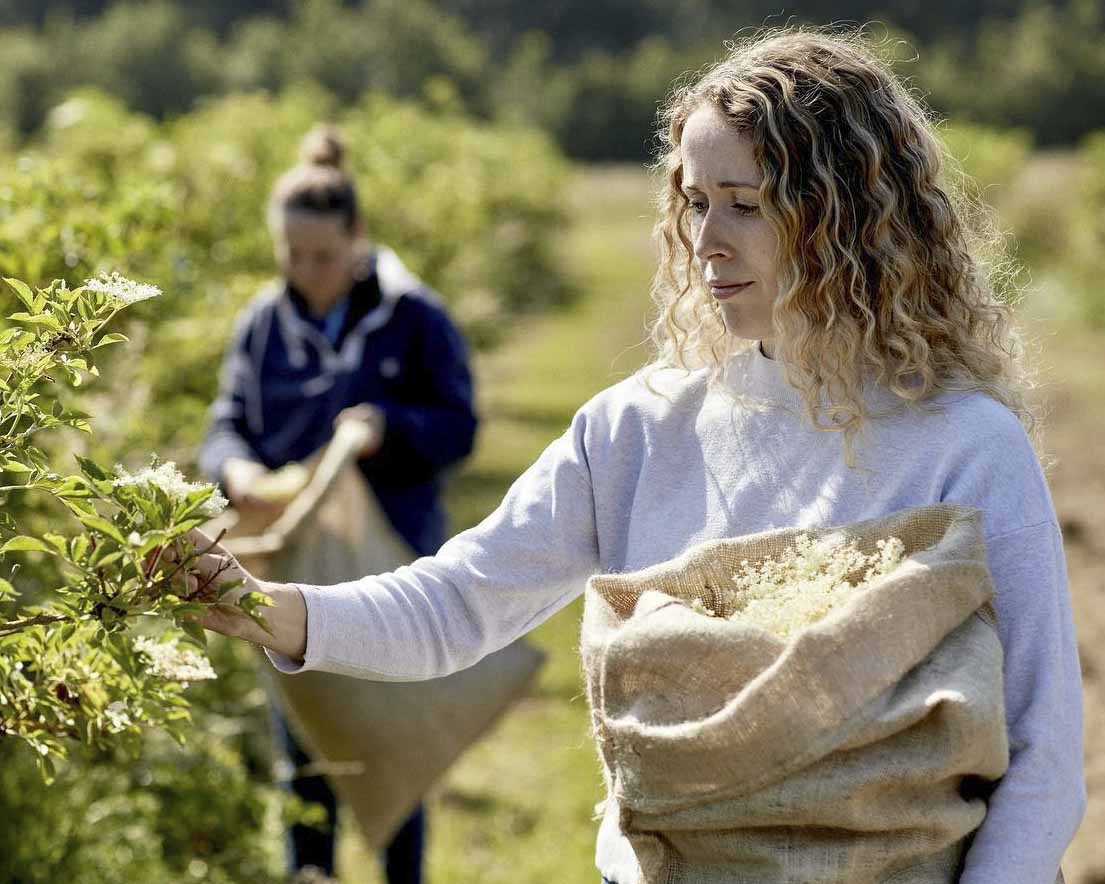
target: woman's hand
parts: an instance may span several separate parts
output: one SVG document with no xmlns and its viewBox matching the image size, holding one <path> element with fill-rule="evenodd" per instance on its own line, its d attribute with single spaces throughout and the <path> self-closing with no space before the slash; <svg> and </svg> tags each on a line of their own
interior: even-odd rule
<svg viewBox="0 0 1105 884">
<path fill-rule="evenodd" d="M 334 423 L 335 429 L 342 423 L 348 421 L 355 421 L 365 424 L 371 431 L 369 438 L 364 447 L 359 454 L 361 458 L 370 456 L 378 451 L 383 442 L 386 426 L 386 416 L 382 409 L 370 403 L 361 403 L 342 410 L 335 419 Z"/>
<path fill-rule="evenodd" d="M 209 630 L 258 644 L 296 660 L 302 660 L 306 650 L 306 606 L 301 592 L 293 585 L 260 580 L 248 573 L 228 550 L 202 531 L 195 529 L 187 537 L 199 554 L 183 572 L 183 594 L 200 602 L 219 602 L 197 618 L 202 625 Z M 236 606 L 237 600 L 251 591 L 269 597 L 273 606 L 259 608 L 270 631 L 266 631 Z M 169 564 L 180 561 L 176 550 L 164 549 L 161 560 Z M 242 580 L 242 585 L 219 596 L 220 586 Z"/>
</svg>

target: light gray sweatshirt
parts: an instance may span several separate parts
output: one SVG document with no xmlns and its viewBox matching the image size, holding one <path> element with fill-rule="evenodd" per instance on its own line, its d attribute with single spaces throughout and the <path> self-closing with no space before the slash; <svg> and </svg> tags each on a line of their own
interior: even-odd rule
<svg viewBox="0 0 1105 884">
<path fill-rule="evenodd" d="M 835 526 L 941 501 L 982 509 L 1005 662 L 1005 699 L 1012 760 L 967 857 L 962 884 L 1050 884 L 1084 811 L 1081 682 L 1060 530 L 1040 464 L 1021 425 L 1009 410 L 981 393 L 944 394 L 935 410 L 899 409 L 876 418 L 858 442 L 856 466 L 846 466 L 842 434 L 817 430 L 803 417 L 799 396 L 787 383 L 781 366 L 754 348 L 728 363 L 724 384 L 757 402 L 740 402 L 707 385 L 706 372 L 663 371 L 651 377 L 658 396 L 636 375 L 600 393 L 578 411 L 570 426 L 513 485 L 499 507 L 479 525 L 455 537 L 436 554 L 389 573 L 329 587 L 303 587 L 308 613 L 307 647 L 303 666 L 272 654 L 281 671 L 323 670 L 376 680 L 418 680 L 462 669 L 532 629 L 579 596 L 593 573 L 635 570 L 673 558 L 696 543 L 776 528 Z M 596 862 L 603 875 L 619 884 L 636 882 L 637 862 L 609 817 L 600 826 Z M 869 402 L 885 412 L 893 397 L 877 390 Z"/>
</svg>

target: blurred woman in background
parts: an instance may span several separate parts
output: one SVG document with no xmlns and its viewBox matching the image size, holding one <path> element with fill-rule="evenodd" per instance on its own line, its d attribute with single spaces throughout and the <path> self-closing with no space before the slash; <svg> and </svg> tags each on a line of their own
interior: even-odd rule
<svg viewBox="0 0 1105 884">
<path fill-rule="evenodd" d="M 476 427 L 472 384 L 465 344 L 436 296 L 406 270 L 392 250 L 365 242 L 354 183 L 342 167 L 344 147 L 335 129 L 321 125 L 305 136 L 300 163 L 278 179 L 271 198 L 268 220 L 283 280 L 258 295 L 240 315 L 225 361 L 210 428 L 200 454 L 200 468 L 222 487 L 231 504 L 241 512 L 273 512 L 282 506 L 255 491 L 268 472 L 309 457 L 330 440 L 337 422 L 349 420 L 365 421 L 373 432 L 358 464 L 392 526 L 416 555 L 433 555 L 445 539 L 445 515 L 439 498 L 441 474 L 471 451 Z M 295 868 L 314 866 L 331 875 L 334 870 L 336 799 L 323 776 L 296 776 L 292 785 L 296 794 L 327 809 L 328 830 L 296 825 L 290 834 Z M 424 834 L 424 811 L 419 806 L 384 851 L 388 884 L 416 884 L 421 880 Z M 301 769 L 311 761 L 278 712 L 277 725 L 294 768 Z"/>
</svg>

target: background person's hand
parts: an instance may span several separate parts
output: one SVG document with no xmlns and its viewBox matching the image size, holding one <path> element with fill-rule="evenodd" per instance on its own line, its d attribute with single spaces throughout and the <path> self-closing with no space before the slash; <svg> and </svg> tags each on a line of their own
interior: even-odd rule
<svg viewBox="0 0 1105 884">
<path fill-rule="evenodd" d="M 272 499 L 256 494 L 253 490 L 257 483 L 271 472 L 264 464 L 255 461 L 238 458 L 230 458 L 225 464 L 223 470 L 223 481 L 229 502 L 238 512 L 270 515 L 275 516 L 282 512 L 286 505 L 286 500 Z"/>
<path fill-rule="evenodd" d="M 335 429 L 342 423 L 346 421 L 355 421 L 365 424 L 371 431 L 370 437 L 360 453 L 360 457 L 368 457 L 377 452 L 382 444 L 386 427 L 386 416 L 382 409 L 370 403 L 361 403 L 342 410 L 335 419 L 334 423 Z"/>
</svg>

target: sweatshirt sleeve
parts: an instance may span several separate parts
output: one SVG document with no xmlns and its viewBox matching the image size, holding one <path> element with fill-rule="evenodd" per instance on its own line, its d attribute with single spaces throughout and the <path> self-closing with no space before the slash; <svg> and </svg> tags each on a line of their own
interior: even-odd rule
<svg viewBox="0 0 1105 884">
<path fill-rule="evenodd" d="M 384 439 L 380 449 L 366 463 L 370 473 L 414 481 L 430 477 L 471 453 L 474 442 L 477 422 L 473 401 L 473 384 L 464 340 L 443 309 L 426 303 L 419 336 L 416 357 L 422 377 L 419 403 L 381 401 L 376 403 L 384 412 L 386 420 Z"/>
<path fill-rule="evenodd" d="M 1052 520 L 988 538 L 988 554 L 996 591 L 995 604 L 1004 653 L 1005 701 L 1010 744 L 1010 766 L 990 799 L 988 812 L 967 856 L 960 884 L 1053 884 L 1065 849 L 1075 834 L 1084 812 L 1086 796 L 1083 768 L 1081 677 L 1060 531 Z"/>
<path fill-rule="evenodd" d="M 586 450 L 587 417 L 581 410 L 566 433 L 548 447 L 537 461 L 515 482 L 498 508 L 479 525 L 454 537 L 433 557 L 424 557 L 393 572 L 326 587 L 301 585 L 307 608 L 307 643 L 304 663 L 298 667 L 287 658 L 270 653 L 270 658 L 281 671 L 321 670 L 382 681 L 418 680 L 443 676 L 469 666 L 539 625 L 579 595 L 599 562 L 592 480 Z"/>
<path fill-rule="evenodd" d="M 257 382 L 249 351 L 252 324 L 247 313 L 238 320 L 232 340 L 225 355 L 220 373 L 218 393 L 209 411 L 210 424 L 200 449 L 198 463 L 201 472 L 212 481 L 222 484 L 224 466 L 229 459 L 236 458 L 259 461 L 261 459 L 251 446 L 247 415 L 250 385 L 256 386 Z"/>
</svg>

